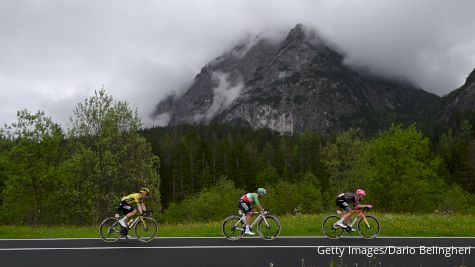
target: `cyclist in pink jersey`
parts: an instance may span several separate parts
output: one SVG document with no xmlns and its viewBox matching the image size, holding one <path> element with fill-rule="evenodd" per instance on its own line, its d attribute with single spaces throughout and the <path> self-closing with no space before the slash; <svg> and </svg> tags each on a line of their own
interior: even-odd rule
<svg viewBox="0 0 475 267">
<path fill-rule="evenodd" d="M 345 225 L 345 221 L 350 217 L 352 213 L 351 210 L 354 209 L 372 208 L 372 205 L 363 205 L 359 203 L 366 196 L 366 192 L 362 189 L 357 189 L 355 193 L 350 192 L 342 193 L 336 198 L 336 205 L 340 208 L 342 217 L 336 224 L 342 228 L 347 229 L 348 225 Z M 349 203 L 352 203 L 352 208 L 350 206 Z"/>
</svg>

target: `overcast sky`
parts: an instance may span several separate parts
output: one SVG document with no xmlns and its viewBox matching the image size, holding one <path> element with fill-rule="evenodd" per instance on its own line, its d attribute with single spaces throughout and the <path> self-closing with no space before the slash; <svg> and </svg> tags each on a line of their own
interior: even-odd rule
<svg viewBox="0 0 475 267">
<path fill-rule="evenodd" d="M 314 28 L 326 39 L 346 54 L 346 63 L 386 76 L 404 78 L 428 91 L 442 95 L 461 86 L 475 65 L 475 1 L 469 0 L 406 0 L 329 0 L 325 1 L 311 0 L 133 0 L 0 0 L 0 125 L 15 121 L 17 110 L 25 108 L 31 111 L 43 110 L 56 121 L 65 125 L 75 105 L 104 85 L 108 93 L 118 100 L 127 100 L 132 108 L 137 108 L 146 127 L 155 123 L 150 115 L 159 101 L 171 91 L 186 89 L 203 66 L 246 36 L 271 31 L 288 31 L 298 23 Z"/>
</svg>

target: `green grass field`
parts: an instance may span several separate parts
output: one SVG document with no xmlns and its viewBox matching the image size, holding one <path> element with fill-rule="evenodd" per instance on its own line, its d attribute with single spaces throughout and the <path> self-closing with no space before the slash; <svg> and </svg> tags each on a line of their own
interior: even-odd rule
<svg viewBox="0 0 475 267">
<path fill-rule="evenodd" d="M 439 215 L 429 214 L 419 215 L 397 214 L 385 214 L 371 213 L 378 218 L 381 224 L 381 236 L 419 236 L 423 237 L 450 236 L 475 236 L 475 215 Z M 0 226 L 0 238 L 98 238 L 98 226 L 37 226 L 33 227 L 25 226 L 6 226 Z M 283 216 L 279 217 L 282 225 L 282 236 L 322 236 L 321 224 L 325 215 L 321 215 L 309 215 Z M 220 228 L 221 222 L 218 221 L 214 222 L 193 223 L 175 224 L 159 224 L 159 236 L 164 237 L 185 237 L 222 236 Z"/>
</svg>

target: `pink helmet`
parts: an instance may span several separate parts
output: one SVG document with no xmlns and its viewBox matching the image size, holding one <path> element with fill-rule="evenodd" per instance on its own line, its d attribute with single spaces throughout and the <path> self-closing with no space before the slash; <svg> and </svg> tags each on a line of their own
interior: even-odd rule
<svg viewBox="0 0 475 267">
<path fill-rule="evenodd" d="M 364 197 L 366 196 L 366 192 L 362 189 L 357 189 L 356 192 L 356 194 Z"/>
</svg>

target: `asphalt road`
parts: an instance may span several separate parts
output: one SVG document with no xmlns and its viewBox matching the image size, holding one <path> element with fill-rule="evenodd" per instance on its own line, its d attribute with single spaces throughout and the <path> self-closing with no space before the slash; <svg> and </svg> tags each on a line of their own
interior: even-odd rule
<svg viewBox="0 0 475 267">
<path fill-rule="evenodd" d="M 380 238 L 372 240 L 357 238 L 343 238 L 334 241 L 320 237 L 281 237 L 272 241 L 266 241 L 255 238 L 244 238 L 238 241 L 229 241 L 222 238 L 159 238 L 149 243 L 142 243 L 137 240 L 120 240 L 116 243 L 106 243 L 99 239 L 56 239 L 0 240 L 0 266 L 64 266 L 68 267 L 79 266 L 218 266 L 303 266 L 307 267 L 314 266 L 429 266 L 475 266 L 475 238 Z"/>
</svg>

